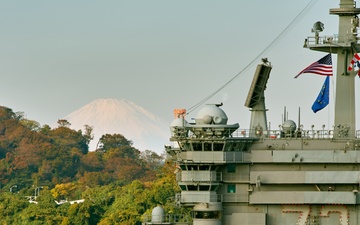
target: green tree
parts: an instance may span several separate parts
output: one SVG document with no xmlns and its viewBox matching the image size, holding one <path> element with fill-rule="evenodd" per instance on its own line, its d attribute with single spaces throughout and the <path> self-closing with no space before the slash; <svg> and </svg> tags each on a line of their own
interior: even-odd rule
<svg viewBox="0 0 360 225">
<path fill-rule="evenodd" d="M 30 130 L 37 131 L 41 130 L 40 129 L 40 123 L 34 120 L 25 119 L 21 119 L 20 121 L 20 125 L 21 124 Z"/>
<path fill-rule="evenodd" d="M 114 203 L 111 206 L 106 212 L 103 219 L 100 221 L 99 225 L 118 224 L 125 225 L 129 225 L 140 224 L 142 214 L 145 210 L 144 206 L 144 202 L 146 199 L 143 195 L 145 188 L 141 182 L 137 181 L 133 181 L 132 183 L 121 188 L 116 194 Z"/>
<path fill-rule="evenodd" d="M 88 125 L 84 125 L 85 131 L 84 137 L 86 141 L 87 146 L 89 144 L 92 139 L 93 141 L 94 136 L 93 131 L 93 127 Z"/>
<path fill-rule="evenodd" d="M 94 188 L 88 188 L 84 191 L 83 195 L 84 201 L 83 203 L 75 204 L 71 205 L 67 214 L 66 221 L 62 224 L 71 225 L 76 225 L 80 224 L 89 225 L 94 225 L 98 224 L 103 215 L 107 209 L 108 206 L 112 204 L 113 198 L 113 186 L 101 186 Z"/>
<path fill-rule="evenodd" d="M 59 119 L 57 122 L 60 128 L 61 127 L 67 127 L 67 128 L 72 124 L 69 122 L 65 119 Z"/>
<path fill-rule="evenodd" d="M 56 145 L 60 146 L 64 149 L 70 150 L 72 148 L 78 148 L 85 155 L 88 151 L 87 139 L 83 135 L 81 130 L 77 131 L 71 129 L 67 127 L 60 127 L 55 129 L 51 130 L 49 137 L 54 141 Z"/>
<path fill-rule="evenodd" d="M 160 167 L 164 160 L 164 158 L 163 157 L 158 155 L 157 153 L 150 150 L 146 150 L 140 154 L 142 160 L 143 159 L 152 169 L 156 169 Z"/>
<path fill-rule="evenodd" d="M 47 124 L 43 125 L 40 129 L 40 132 L 45 135 L 48 135 L 50 133 L 51 129 L 52 128 L 48 125 Z"/>
<path fill-rule="evenodd" d="M 103 158 L 103 153 L 97 152 L 89 152 L 88 154 L 84 155 L 83 156 L 81 159 L 82 169 L 89 172 L 98 172 L 103 170 L 105 166 L 105 164 Z"/>
<path fill-rule="evenodd" d="M 17 117 L 15 113 L 14 113 L 12 109 L 2 106 L 0 106 L 0 120 L 16 119 Z"/>
<path fill-rule="evenodd" d="M 104 136 L 103 134 L 99 141 L 100 145 L 100 148 L 105 151 L 107 151 L 111 149 L 114 149 L 122 147 L 122 146 L 131 147 L 133 143 L 132 142 L 131 140 L 126 139 L 123 135 L 119 134 L 105 134 Z"/>
<path fill-rule="evenodd" d="M 85 186 L 92 187 L 101 186 L 109 184 L 114 180 L 112 175 L 106 172 L 85 172 L 83 176 L 79 178 L 79 182 Z"/>
<path fill-rule="evenodd" d="M 0 221 L 2 221 L 2 224 L 17 224 L 15 223 L 14 222 L 14 217 L 16 217 L 23 209 L 27 208 L 28 204 L 28 203 L 25 198 L 16 194 L 8 192 L 1 192 L 0 195 Z"/>
</svg>

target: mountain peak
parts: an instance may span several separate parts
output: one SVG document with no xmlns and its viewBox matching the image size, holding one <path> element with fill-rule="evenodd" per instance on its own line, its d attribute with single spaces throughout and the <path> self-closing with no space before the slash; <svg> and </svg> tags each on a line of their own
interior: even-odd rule
<svg viewBox="0 0 360 225">
<path fill-rule="evenodd" d="M 142 151 L 147 150 L 151 150 L 160 154 L 164 151 L 164 144 L 168 143 L 168 140 L 170 135 L 169 126 L 150 112 L 130 101 L 125 99 L 120 100 L 110 98 L 106 99 L 98 99 L 91 102 L 66 116 L 65 119 L 71 123 L 71 129 L 82 129 L 83 131 L 85 125 L 93 126 L 94 139 L 89 146 L 89 150 L 91 151 L 95 150 L 99 139 L 103 134 L 121 134 L 127 139 L 132 141 L 134 147 Z"/>
</svg>

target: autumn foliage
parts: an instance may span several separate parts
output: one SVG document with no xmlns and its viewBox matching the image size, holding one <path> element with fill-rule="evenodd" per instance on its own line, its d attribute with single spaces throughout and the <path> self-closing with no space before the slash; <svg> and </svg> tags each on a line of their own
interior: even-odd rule
<svg viewBox="0 0 360 225">
<path fill-rule="evenodd" d="M 85 125 L 85 132 L 71 129 L 68 121 L 59 119 L 57 128 L 51 128 L 47 125 L 41 126 L 35 121 L 25 119 L 22 113 L 14 113 L 11 109 L 0 106 L 0 190 L 0 221 L 4 224 L 123 224 L 138 224 L 142 215 L 150 210 L 158 204 L 170 205 L 169 198 L 175 195 L 177 188 L 174 176 L 172 165 L 163 164 L 163 157 L 150 150 L 142 152 L 132 146 L 132 141 L 127 139 L 122 134 L 104 134 L 99 141 L 99 149 L 93 152 L 88 152 L 88 144 L 92 138 L 92 127 Z M 86 199 L 82 204 L 56 204 L 60 201 L 69 201 L 75 199 Z M 29 203 L 29 196 L 36 196 L 37 205 Z"/>
</svg>

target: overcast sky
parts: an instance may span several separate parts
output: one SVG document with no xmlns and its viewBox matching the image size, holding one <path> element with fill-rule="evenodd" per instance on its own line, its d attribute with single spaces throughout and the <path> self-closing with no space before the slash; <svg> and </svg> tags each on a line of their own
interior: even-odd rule
<svg viewBox="0 0 360 225">
<path fill-rule="evenodd" d="M 96 1 L 66 0 L 58 1 L 38 0 L 36 1 L 0 1 L 0 8 L 0 71 L 1 75 L 0 90 L 0 105 L 25 113 L 26 118 L 38 121 L 41 125 L 52 124 L 81 107 L 97 99 L 106 98 L 127 99 L 151 112 L 161 119 L 170 124 L 173 119 L 173 108 L 190 108 L 211 94 L 239 73 L 265 49 L 290 23 L 304 8 L 310 1 L 275 0 L 271 1 L 257 0 L 246 1 L 232 0 L 223 1 L 215 0 L 140 0 L 122 1 L 118 0 Z M 333 125 L 333 102 L 325 109 L 315 114 L 310 109 L 317 96 L 324 81 L 322 76 L 307 74 L 294 79 L 297 73 L 326 54 L 303 48 L 304 40 L 307 36 L 313 36 L 311 29 L 316 20 L 324 23 L 325 29 L 321 35 L 333 35 L 338 33 L 338 16 L 329 15 L 329 8 L 338 8 L 339 1 L 318 0 L 316 4 L 290 31 L 277 45 L 260 57 L 267 57 L 273 66 L 265 95 L 268 112 L 268 121 L 274 129 L 280 124 L 285 105 L 289 113 L 289 118 L 297 122 L 298 108 L 301 108 L 302 123 L 309 128 L 311 124 L 320 129 L 323 123 L 327 127 Z M 224 103 L 223 109 L 227 113 L 230 123 L 239 123 L 242 128 L 249 128 L 250 111 L 244 104 L 257 63 L 261 62 L 259 57 L 254 64 L 226 87 L 213 96 L 207 103 Z M 199 108 L 188 115 L 194 118 Z M 335 93 L 331 90 L 331 102 Z M 336 62 L 336 54 L 332 58 Z"/>
</svg>

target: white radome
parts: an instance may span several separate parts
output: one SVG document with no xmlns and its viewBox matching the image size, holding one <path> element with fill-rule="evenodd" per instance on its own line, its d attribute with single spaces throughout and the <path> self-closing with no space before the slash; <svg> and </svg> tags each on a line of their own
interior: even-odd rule
<svg viewBox="0 0 360 225">
<path fill-rule="evenodd" d="M 208 124 L 225 125 L 227 124 L 228 118 L 224 111 L 220 108 L 215 105 L 206 105 L 199 111 L 195 119 L 197 125 L 198 124 Z"/>
</svg>

